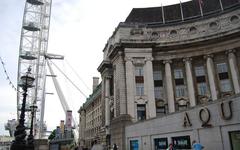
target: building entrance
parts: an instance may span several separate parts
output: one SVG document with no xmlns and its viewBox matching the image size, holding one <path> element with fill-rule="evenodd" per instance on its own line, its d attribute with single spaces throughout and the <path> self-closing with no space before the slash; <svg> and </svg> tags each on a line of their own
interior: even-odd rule
<svg viewBox="0 0 240 150">
<path fill-rule="evenodd" d="M 231 150 L 239 150 L 240 148 L 240 130 L 236 131 L 233 131 L 229 132 L 229 134 L 231 145 Z"/>
</svg>

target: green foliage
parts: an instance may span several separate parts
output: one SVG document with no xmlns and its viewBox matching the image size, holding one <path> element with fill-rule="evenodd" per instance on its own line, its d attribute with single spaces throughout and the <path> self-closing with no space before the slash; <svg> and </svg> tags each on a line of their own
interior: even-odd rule
<svg viewBox="0 0 240 150">
<path fill-rule="evenodd" d="M 54 129 L 51 133 L 48 138 L 48 140 L 51 140 L 55 138 L 56 134 L 56 129 Z"/>
</svg>

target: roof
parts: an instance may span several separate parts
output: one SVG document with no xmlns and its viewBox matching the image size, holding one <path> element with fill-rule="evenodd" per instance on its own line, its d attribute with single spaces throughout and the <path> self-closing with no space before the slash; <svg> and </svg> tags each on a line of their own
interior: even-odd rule
<svg viewBox="0 0 240 150">
<path fill-rule="evenodd" d="M 92 94 L 87 98 L 85 103 L 83 105 L 84 109 L 85 108 L 91 103 L 95 100 L 96 100 L 96 99 L 100 94 L 101 96 L 102 85 L 101 87 L 102 83 L 102 81 L 94 90 Z"/>
<path fill-rule="evenodd" d="M 172 5 L 160 7 L 140 8 L 133 8 L 129 15 L 125 21 L 125 23 L 161 23 L 165 22 L 165 23 L 178 21 L 182 21 L 182 15 L 184 20 L 187 20 L 193 18 L 200 17 L 201 15 L 200 7 L 198 1 L 199 0 L 194 0 L 186 2 Z M 222 8 L 225 10 L 240 4 L 240 1 L 238 0 L 203 0 L 202 8 L 203 16 L 206 16 L 213 13 L 220 12 Z M 222 3 L 222 7 L 221 9 L 221 5 Z"/>
</svg>

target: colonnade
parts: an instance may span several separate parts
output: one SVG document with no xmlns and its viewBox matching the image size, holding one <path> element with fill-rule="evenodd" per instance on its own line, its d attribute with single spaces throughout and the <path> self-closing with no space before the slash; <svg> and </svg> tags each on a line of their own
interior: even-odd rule
<svg viewBox="0 0 240 150">
<path fill-rule="evenodd" d="M 153 67 L 152 62 L 154 58 L 147 56 L 149 57 L 145 57 L 143 66 L 144 68 L 144 93 L 146 101 L 147 107 L 146 106 L 147 112 L 147 119 L 151 118 L 156 116 L 156 110 L 154 92 Z M 136 114 L 136 108 L 135 79 L 134 59 L 131 57 L 125 57 L 126 77 L 126 84 L 127 110 L 127 114 L 131 115 L 135 120 Z M 172 66 L 171 66 L 174 60 L 168 59 L 163 61 L 165 71 L 166 97 L 168 105 L 168 112 L 171 113 L 176 111 L 175 104 L 175 100 L 173 83 Z M 209 54 L 204 56 L 206 63 L 206 70 L 208 79 L 208 83 L 210 90 L 210 96 L 212 100 L 218 100 L 218 90 L 216 80 L 214 63 L 213 58 L 213 54 Z M 192 58 L 188 57 L 183 59 L 186 73 L 186 79 L 188 94 L 188 96 L 190 107 L 194 107 L 197 103 L 196 100 L 196 96 L 192 70 L 193 70 L 192 65 Z M 229 68 L 233 85 L 234 92 L 235 94 L 240 93 L 239 78 L 239 74 L 235 52 L 235 50 L 228 50 L 226 53 L 228 57 Z M 110 78 L 105 76 L 104 80 L 105 86 L 104 90 L 105 106 L 105 122 L 106 126 L 110 126 L 110 108 L 109 104 L 110 90 Z"/>
</svg>

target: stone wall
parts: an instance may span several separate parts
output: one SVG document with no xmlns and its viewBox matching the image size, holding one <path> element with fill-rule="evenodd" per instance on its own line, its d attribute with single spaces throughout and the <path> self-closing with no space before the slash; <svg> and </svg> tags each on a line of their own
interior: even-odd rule
<svg viewBox="0 0 240 150">
<path fill-rule="evenodd" d="M 126 137 L 126 149 L 129 149 L 129 141 L 134 139 L 139 140 L 139 146 L 140 150 L 148 149 L 149 150 L 154 149 L 154 138 L 164 137 L 168 138 L 168 143 L 172 142 L 172 137 L 189 135 L 191 141 L 195 140 L 199 141 L 204 145 L 205 149 L 218 150 L 227 150 L 231 149 L 230 146 L 229 131 L 240 131 L 240 116 L 239 118 L 240 110 L 240 94 L 231 98 L 219 100 L 213 102 L 208 105 L 200 105 L 185 111 L 172 113 L 163 117 L 156 118 L 152 119 L 142 122 L 137 123 L 127 126 L 125 131 Z M 224 103 L 223 108 L 225 114 L 225 119 L 222 117 L 221 104 Z M 230 116 L 230 111 L 228 105 L 230 101 L 230 105 L 232 112 L 232 117 L 228 118 L 226 116 Z M 208 115 L 206 110 L 210 111 L 209 112 L 209 121 L 207 121 Z M 200 111 L 202 119 L 200 118 Z M 205 120 L 208 122 L 204 124 Z"/>
</svg>

